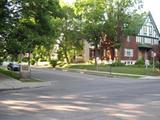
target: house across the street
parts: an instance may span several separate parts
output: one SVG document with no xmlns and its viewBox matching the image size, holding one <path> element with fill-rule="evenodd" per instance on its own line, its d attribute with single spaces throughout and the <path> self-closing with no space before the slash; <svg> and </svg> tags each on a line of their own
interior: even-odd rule
<svg viewBox="0 0 160 120">
<path fill-rule="evenodd" d="M 121 46 L 119 49 L 113 48 L 108 49 L 107 47 L 105 48 L 100 42 L 98 54 L 99 52 L 98 58 L 100 62 L 102 62 L 106 63 L 111 61 L 112 62 L 119 60 L 123 63 L 128 64 L 135 64 L 136 61 L 140 59 L 148 60 L 152 60 L 154 56 L 154 58 L 155 60 L 160 61 L 160 34 L 153 18 L 150 12 L 149 12 L 146 17 L 142 25 L 142 26 L 138 27 L 140 28 L 135 36 L 125 36 L 122 41 Z M 84 47 L 84 60 L 87 61 L 94 58 L 95 54 L 94 48 L 88 43 L 85 40 Z M 106 37 L 105 37 L 106 39 L 108 38 Z"/>
</svg>

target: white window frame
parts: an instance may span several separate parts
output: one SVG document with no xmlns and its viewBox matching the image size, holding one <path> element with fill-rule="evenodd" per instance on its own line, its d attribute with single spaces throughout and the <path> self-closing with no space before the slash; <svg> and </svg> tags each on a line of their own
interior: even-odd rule
<svg viewBox="0 0 160 120">
<path fill-rule="evenodd" d="M 133 49 L 131 49 L 125 48 L 124 51 L 124 56 L 127 57 L 133 57 Z"/>
</svg>

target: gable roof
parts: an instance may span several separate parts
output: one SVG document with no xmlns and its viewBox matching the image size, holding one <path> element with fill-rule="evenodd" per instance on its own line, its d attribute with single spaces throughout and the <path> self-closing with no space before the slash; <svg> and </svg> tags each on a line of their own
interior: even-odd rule
<svg viewBox="0 0 160 120">
<path fill-rule="evenodd" d="M 129 26 L 124 30 L 126 31 L 124 31 L 126 35 L 133 35 L 134 36 L 139 34 L 147 19 L 149 17 L 150 20 L 155 30 L 155 31 L 158 35 L 160 38 L 160 34 L 155 22 L 152 15 L 150 11 L 147 13 L 142 13 L 141 15 L 139 14 L 135 15 L 132 19 L 134 19 L 130 21 Z M 135 21 L 136 19 L 136 23 Z"/>
<path fill-rule="evenodd" d="M 153 23 L 154 28 L 155 26 L 156 31 L 160 37 L 160 34 L 156 24 L 150 11 L 149 11 L 148 15 Z"/>
<path fill-rule="evenodd" d="M 142 27 L 145 23 L 146 19 L 149 17 L 152 22 L 153 25 L 155 29 L 158 34 L 159 38 L 160 36 L 160 34 L 155 22 L 152 15 L 150 11 L 149 11 L 144 20 L 142 25 L 140 27 L 137 34 L 139 33 Z"/>
</svg>

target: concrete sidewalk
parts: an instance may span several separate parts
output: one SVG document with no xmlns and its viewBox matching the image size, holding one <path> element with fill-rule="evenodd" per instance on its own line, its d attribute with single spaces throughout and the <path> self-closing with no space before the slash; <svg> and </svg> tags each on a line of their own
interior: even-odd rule
<svg viewBox="0 0 160 120">
<path fill-rule="evenodd" d="M 49 82 L 22 82 L 12 78 L 10 78 L 2 74 L 0 74 L 0 91 L 7 90 L 13 90 L 17 89 L 30 88 L 42 87 L 49 86 L 53 83 Z"/>
</svg>

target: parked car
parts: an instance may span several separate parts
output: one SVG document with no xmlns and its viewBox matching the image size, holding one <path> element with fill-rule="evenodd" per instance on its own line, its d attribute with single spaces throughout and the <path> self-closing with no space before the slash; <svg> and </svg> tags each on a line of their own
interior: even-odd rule
<svg viewBox="0 0 160 120">
<path fill-rule="evenodd" d="M 10 63 L 7 65 L 7 69 L 13 71 L 20 71 L 20 65 L 19 64 L 11 63 Z"/>
</svg>

